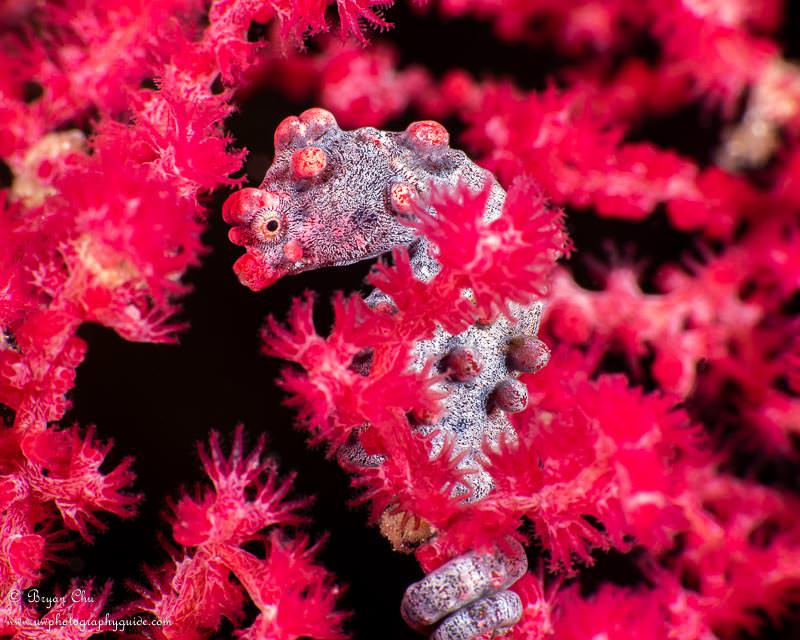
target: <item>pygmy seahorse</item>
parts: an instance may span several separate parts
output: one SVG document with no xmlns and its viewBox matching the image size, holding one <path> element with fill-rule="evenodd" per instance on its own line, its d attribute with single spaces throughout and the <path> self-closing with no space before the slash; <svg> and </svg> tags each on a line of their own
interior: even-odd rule
<svg viewBox="0 0 800 640">
<path fill-rule="evenodd" d="M 246 188 L 231 195 L 223 209 L 231 241 L 248 249 L 233 266 L 242 283 L 257 292 L 287 275 L 323 267 L 346 265 L 385 254 L 400 246 L 408 247 L 413 272 L 418 279 L 430 280 L 440 268 L 425 238 L 404 222 L 414 209 L 414 200 L 433 186 L 454 187 L 462 183 L 475 190 L 491 185 L 485 216 L 487 222 L 501 215 L 505 192 L 491 173 L 475 165 L 463 151 L 450 148 L 448 131 L 436 121 L 416 121 L 401 132 L 388 132 L 369 127 L 343 132 L 330 112 L 315 107 L 281 122 L 275 133 L 275 158 L 259 188 Z M 434 441 L 434 455 L 447 436 L 455 439 L 456 451 L 467 451 L 461 464 L 480 471 L 470 476 L 473 485 L 469 500 L 478 500 L 492 489 L 492 479 L 478 461 L 483 440 L 496 443 L 502 433 L 514 438 L 507 414 L 525 409 L 529 395 L 518 374 L 540 370 L 549 360 L 549 349 L 536 337 L 543 304 L 526 306 L 512 306 L 512 319 L 501 317 L 489 325 L 476 325 L 455 336 L 439 327 L 432 339 L 416 344 L 414 367 L 420 369 L 432 359 L 446 375 L 440 384 L 447 392 L 444 411 L 435 425 L 422 425 L 418 428 L 439 431 Z M 400 610 L 407 623 L 422 631 L 432 630 L 433 640 L 465 640 L 509 628 L 519 620 L 523 609 L 519 597 L 508 588 L 528 570 L 524 549 L 516 541 L 505 541 L 492 552 L 471 552 L 450 561 L 407 589 Z M 340 449 L 339 460 L 380 465 L 379 457 L 367 456 L 357 444 Z M 367 298 L 367 304 L 391 303 L 389 296 L 376 289 Z M 399 547 L 404 540 L 392 540 Z"/>
</svg>

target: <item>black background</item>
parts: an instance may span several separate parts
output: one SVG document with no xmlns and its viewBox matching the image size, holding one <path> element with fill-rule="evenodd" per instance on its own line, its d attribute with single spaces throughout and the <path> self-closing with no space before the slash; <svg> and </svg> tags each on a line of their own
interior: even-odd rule
<svg viewBox="0 0 800 640">
<path fill-rule="evenodd" d="M 357 291 L 371 264 L 311 272 L 282 280 L 266 291 L 255 294 L 238 283 L 230 267 L 242 250 L 228 243 L 219 211 L 227 192 L 211 196 L 209 228 L 204 238 L 209 250 L 201 266 L 187 275 L 194 290 L 185 300 L 183 317 L 191 326 L 176 345 L 133 344 L 100 327 L 86 324 L 79 333 L 89 344 L 88 356 L 79 369 L 68 420 L 97 425 L 99 436 L 115 440 L 112 461 L 130 453 L 136 457 L 137 489 L 147 496 L 135 520 L 108 519 L 110 530 L 99 535 L 92 546 L 79 543 L 66 566 L 53 577 L 54 582 L 77 576 L 115 579 L 114 600 L 130 600 L 124 579 L 142 580 L 142 564 L 159 565 L 167 558 L 157 540 L 157 532 L 169 532 L 161 517 L 167 498 L 203 479 L 195 443 L 206 440 L 210 429 L 222 431 L 226 446 L 236 423 L 244 423 L 250 445 L 258 434 L 266 431 L 269 452 L 278 459 L 282 472 L 297 471 L 294 496 L 315 496 L 309 529 L 315 536 L 329 535 L 319 558 L 348 589 L 340 605 L 354 613 L 348 627 L 355 638 L 417 638 L 401 621 L 398 608 L 405 587 L 422 576 L 413 558 L 393 552 L 376 529 L 367 525 L 365 510 L 347 508 L 352 496 L 345 473 L 320 450 L 307 447 L 303 433 L 293 429 L 293 412 L 283 406 L 284 394 L 273 383 L 284 363 L 260 355 L 258 331 L 268 313 L 284 319 L 291 300 L 308 288 L 318 294 L 320 327 L 329 322 L 328 301 L 335 290 Z M 396 29 L 370 38 L 396 43 L 403 63 L 421 63 L 437 74 L 456 66 L 480 74 L 508 75 L 524 87 L 542 87 L 548 74 L 559 67 L 559 59 L 548 52 L 519 45 L 505 45 L 494 37 L 490 25 L 467 19 L 443 22 L 434 14 L 418 15 L 401 5 L 386 13 Z M 634 247 L 634 256 L 649 258 L 651 273 L 661 263 L 695 249 L 696 238 L 672 230 L 660 212 L 640 224 L 603 220 L 587 212 L 570 212 L 569 225 L 578 250 L 573 262 L 578 277 L 589 284 L 580 255 L 604 256 L 603 240 L 613 238 L 617 247 Z M 280 119 L 314 105 L 288 102 L 280 94 L 266 90 L 250 96 L 227 123 L 238 144 L 251 150 L 248 168 L 251 185 L 257 185 L 272 155 L 272 134 Z M 718 141 L 719 125 L 713 115 L 693 106 L 666 120 L 649 122 L 631 136 L 667 145 L 706 163 Z M 629 584 L 639 578 L 628 557 L 598 554 L 598 565 L 583 575 L 587 586 L 602 578 Z M 798 25 L 796 8 L 792 10 L 783 36 L 789 55 L 793 54 L 792 25 Z M 426 115 L 409 112 L 386 127 L 397 129 Z M 447 122 L 455 141 L 458 146 L 458 124 Z M 789 628 L 780 637 L 797 637 Z M 225 627 L 218 637 L 226 637 L 231 631 Z M 765 637 L 778 637 L 774 628 Z M 646 51 L 653 44 L 640 43 Z"/>
</svg>

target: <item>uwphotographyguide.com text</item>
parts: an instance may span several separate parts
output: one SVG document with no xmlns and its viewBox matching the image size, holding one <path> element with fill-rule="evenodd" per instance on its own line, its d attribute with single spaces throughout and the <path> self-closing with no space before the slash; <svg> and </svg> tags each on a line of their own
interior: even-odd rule
<svg viewBox="0 0 800 640">
<path fill-rule="evenodd" d="M 168 626 L 172 623 L 166 620 L 150 619 L 140 616 L 116 619 L 107 614 L 102 618 L 80 619 L 56 612 L 51 615 L 42 619 L 22 618 L 11 618 L 11 624 L 16 625 L 20 628 L 29 627 L 36 627 L 51 630 L 60 629 L 68 627 L 79 628 L 83 634 L 91 630 L 96 633 L 111 630 L 115 632 L 123 632 L 130 628 L 151 626 L 156 627 Z"/>
</svg>

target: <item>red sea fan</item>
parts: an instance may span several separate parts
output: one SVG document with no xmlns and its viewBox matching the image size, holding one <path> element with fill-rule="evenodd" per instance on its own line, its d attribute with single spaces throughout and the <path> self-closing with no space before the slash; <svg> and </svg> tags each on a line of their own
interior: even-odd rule
<svg viewBox="0 0 800 640">
<path fill-rule="evenodd" d="M 300 44 L 307 37 L 330 29 L 325 17 L 325 10 L 331 2 L 327 0 L 301 0 L 297 1 L 280 0 L 264 3 L 268 6 L 262 6 L 256 16 L 259 22 L 266 22 L 274 16 L 279 20 L 282 37 L 291 38 Z M 392 25 L 381 17 L 381 8 L 391 6 L 394 0 L 335 0 L 343 34 L 356 36 L 364 45 L 366 42 L 362 30 L 361 20 L 373 27 L 387 28 Z"/>
<path fill-rule="evenodd" d="M 95 442 L 92 428 L 83 434 L 77 427 L 62 430 L 33 423 L 17 429 L 4 428 L 0 441 L 2 460 L 0 467 L 0 497 L 2 508 L 0 519 L 3 542 L 0 546 L 0 578 L 4 592 L 26 589 L 35 584 L 58 558 L 58 554 L 72 546 L 72 541 L 65 536 L 65 530 L 77 531 L 87 542 L 92 540 L 91 528 L 103 530 L 106 526 L 98 516 L 103 512 L 113 513 L 121 517 L 132 517 L 142 496 L 129 492 L 134 476 L 130 468 L 132 460 L 126 459 L 113 468 L 101 470 L 111 445 Z M 11 617 L 22 613 L 4 609 L 0 615 L 0 625 L 11 625 Z M 5 597 L 3 601 L 5 605 L 13 604 L 13 598 Z"/>
<path fill-rule="evenodd" d="M 279 484 L 272 460 L 263 460 L 264 438 L 262 437 L 251 452 L 245 458 L 243 450 L 243 435 L 241 427 L 236 433 L 230 458 L 226 458 L 220 449 L 219 438 L 217 432 L 211 433 L 210 454 L 200 447 L 200 455 L 205 471 L 213 485 L 213 491 L 207 492 L 198 503 L 186 494 L 173 508 L 174 514 L 173 536 L 178 543 L 184 546 L 194 547 L 204 544 L 225 544 L 241 545 L 254 537 L 258 531 L 274 524 L 296 524 L 301 521 L 294 511 L 307 505 L 305 501 L 283 502 L 290 488 L 292 478 Z"/>
<path fill-rule="evenodd" d="M 550 0 L 539 0 L 535 2 L 520 0 L 501 5 L 494 2 L 483 0 L 442 0 L 443 11 L 449 15 L 473 14 L 492 21 L 499 38 L 511 41 L 553 41 L 568 54 L 577 55 L 593 51 L 608 52 L 623 42 L 627 29 L 641 22 L 646 13 L 633 10 L 639 6 L 627 0 L 598 1 L 594 0 L 571 0 L 563 3 Z M 537 28 L 537 24 L 547 25 L 546 29 Z"/>
<path fill-rule="evenodd" d="M 133 458 L 128 458 L 108 472 L 101 472 L 100 468 L 111 448 L 110 444 L 100 445 L 94 441 L 94 430 L 90 429 L 83 436 L 76 426 L 64 432 L 50 428 L 37 433 L 32 430 L 25 433 L 20 444 L 22 452 L 29 464 L 25 470 L 25 476 L 31 491 L 40 498 L 53 502 L 68 528 L 79 531 L 84 538 L 91 539 L 87 525 L 104 528 L 94 513 L 106 511 L 124 517 L 131 517 L 135 512 L 135 505 L 142 497 L 127 492 L 135 477 L 131 469 Z"/>
<path fill-rule="evenodd" d="M 92 528 L 102 528 L 101 512 L 131 517 L 141 496 L 128 492 L 133 479 L 130 459 L 101 471 L 109 447 L 94 442 L 94 433 L 47 423 L 61 419 L 69 407 L 68 397 L 87 346 L 75 334 L 82 322 L 100 322 L 130 340 L 158 342 L 174 340 L 179 324 L 172 321 L 177 299 L 189 289 L 180 279 L 202 254 L 203 209 L 200 200 L 219 185 L 239 183 L 228 176 L 240 168 L 244 152 L 232 150 L 220 123 L 231 112 L 229 91 L 211 90 L 214 79 L 222 71 L 227 82 L 239 77 L 229 68 L 219 69 L 221 43 L 215 35 L 231 27 L 235 16 L 212 10 L 216 22 L 204 33 L 202 22 L 204 8 L 196 2 L 146 2 L 57 4 L 44 8 L 25 6 L 15 15 L 3 16 L 1 43 L 4 61 L 0 90 L 8 123 L 0 148 L 12 172 L 12 188 L 4 190 L 0 214 L 0 400 L 8 409 L 2 435 L 2 582 L 4 593 L 34 585 L 69 544 L 62 532 L 74 529 L 89 541 Z M 274 473 L 261 486 L 256 479 L 265 469 L 259 461 L 253 468 L 227 467 L 214 443 L 207 466 L 228 509 L 245 496 L 225 481 L 260 486 L 258 497 L 236 523 L 226 520 L 236 540 L 250 539 L 267 524 L 295 522 L 293 502 L 271 511 L 288 489 L 275 486 Z M 1 626 L 19 637 L 39 637 L 53 615 L 42 618 L 35 611 L 3 609 Z M 240 611 L 241 588 L 234 583 L 209 615 L 212 622 Z M 185 564 L 183 575 L 217 577 L 227 586 L 227 572 L 210 560 L 202 570 Z M 99 617 L 108 589 L 92 611 L 58 610 L 77 617 Z M 346 7 L 342 11 L 354 28 L 356 13 L 376 17 L 367 6 Z M 309 598 L 298 586 L 294 601 L 309 600 L 309 609 L 332 598 Z M 97 628 L 70 629 L 70 637 L 89 637 Z M 309 549 L 290 551 L 311 566 Z M 202 507 L 186 499 L 181 507 L 187 514 Z M 171 601 L 171 611 L 190 606 L 185 593 L 182 602 Z M 245 40 L 249 18 L 239 24 L 237 35 Z M 33 86 L 42 94 L 31 99 L 25 93 Z M 319 569 L 319 585 L 330 584 Z M 141 87 L 154 78 L 155 90 Z M 240 61 L 240 73 L 253 61 Z M 322 20 L 325 3 L 316 8 Z M 92 129 L 87 137 L 77 127 Z"/>
<path fill-rule="evenodd" d="M 552 636 L 554 632 L 553 625 L 553 606 L 556 592 L 559 584 L 557 583 L 546 589 L 544 585 L 543 575 L 536 576 L 530 571 L 514 585 L 514 591 L 518 593 L 525 604 L 522 618 L 518 624 L 507 637 L 520 640 L 543 640 Z"/>
<path fill-rule="evenodd" d="M 656 640 L 665 640 L 674 637 L 670 632 L 665 609 L 656 594 L 643 591 L 635 591 L 607 585 L 597 593 L 587 598 L 583 598 L 575 587 L 562 592 L 557 614 L 554 623 L 555 637 L 565 640 L 576 640 L 583 638 L 600 636 L 615 637 L 644 637 Z"/>
<path fill-rule="evenodd" d="M 416 228 L 438 246 L 437 259 L 443 270 L 436 276 L 434 285 L 441 291 L 470 289 L 474 297 L 475 313 L 481 321 L 490 322 L 501 312 L 507 313 L 508 302 L 526 304 L 546 294 L 546 284 L 556 259 L 568 252 L 569 243 L 562 227 L 563 218 L 560 211 L 549 206 L 533 181 L 521 178 L 509 188 L 501 216 L 496 221 L 486 222 L 483 217 L 490 191 L 488 184 L 479 193 L 472 193 L 464 186 L 452 194 L 432 194 L 431 199 L 436 216 L 419 210 Z"/>
<path fill-rule="evenodd" d="M 422 338 L 437 323 L 449 331 L 459 332 L 477 320 L 488 322 L 507 311 L 509 302 L 525 304 L 537 299 L 544 293 L 556 259 L 569 251 L 569 243 L 562 228 L 562 212 L 547 205 L 533 181 L 521 177 L 509 190 L 501 217 L 491 222 L 483 218 L 491 185 L 474 194 L 464 185 L 452 192 L 433 193 L 426 204 L 437 212 L 435 216 L 420 210 L 418 222 L 412 223 L 437 245 L 436 259 L 443 267 L 428 283 L 414 278 L 403 255 L 395 256 L 395 267 L 379 266 L 369 281 L 392 297 L 399 312 L 394 321 L 403 333 L 413 339 Z M 466 287 L 473 292 L 473 300 L 468 302 L 459 292 Z M 407 328 L 419 324 L 418 333 Z M 460 242 L 451 242 L 457 232 Z"/>
<path fill-rule="evenodd" d="M 269 547 L 263 560 L 240 549 L 223 549 L 222 554 L 226 563 L 236 575 L 260 612 L 251 626 L 237 633 L 237 637 L 247 640 L 258 640 L 265 637 L 280 640 L 295 640 L 305 637 L 311 637 L 323 640 L 339 640 L 349 637 L 340 630 L 345 615 L 334 610 L 341 590 L 321 567 L 312 561 L 316 546 L 309 546 L 306 540 L 285 541 L 274 532 L 269 541 Z"/>
<path fill-rule="evenodd" d="M 709 103 L 719 102 L 729 115 L 734 108 L 735 102 L 745 89 L 764 73 L 766 66 L 777 57 L 777 48 L 774 42 L 757 36 L 748 29 L 760 20 L 770 23 L 769 15 L 775 13 L 777 2 L 766 2 L 773 7 L 765 12 L 755 10 L 745 2 L 725 1 L 719 3 L 718 11 L 678 0 L 668 10 L 654 11 L 654 33 L 663 41 L 665 65 L 691 79 L 693 92 Z M 696 60 L 705 60 L 707 64 L 697 65 Z"/>
<path fill-rule="evenodd" d="M 326 442 L 332 454 L 367 424 L 371 425 L 369 441 L 363 440 L 368 452 L 388 456 L 388 462 L 380 467 L 359 469 L 362 476 L 355 482 L 367 490 L 362 498 L 375 500 L 374 514 L 379 515 L 390 502 L 397 502 L 410 512 L 412 506 L 437 520 L 445 519 L 456 504 L 441 490 L 443 482 L 453 486 L 460 484 L 461 473 L 457 472 L 446 447 L 435 461 L 430 462 L 431 446 L 428 438 L 412 433 L 406 414 L 415 411 L 437 411 L 440 393 L 430 388 L 435 382 L 427 370 L 420 372 L 410 371 L 410 342 L 392 330 L 395 320 L 381 312 L 369 309 L 359 298 L 336 299 L 336 321 L 327 339 L 317 334 L 312 321 L 310 299 L 303 302 L 295 301 L 288 331 L 270 318 L 264 335 L 266 352 L 283 356 L 300 364 L 305 371 L 286 370 L 281 384 L 291 395 L 288 402 L 301 408 L 300 415 L 304 426 L 312 432 L 312 442 Z M 372 367 L 366 376 L 353 368 L 354 357 L 368 347 L 373 351 Z M 442 505 L 449 505 L 449 509 L 439 510 Z"/>
<path fill-rule="evenodd" d="M 340 630 L 345 615 L 334 610 L 340 590 L 326 571 L 312 560 L 318 545 L 310 546 L 304 537 L 290 538 L 286 529 L 303 521 L 297 510 L 307 505 L 308 500 L 286 500 L 292 480 L 279 481 L 273 461 L 263 458 L 263 436 L 248 455 L 244 452 L 243 429 L 238 427 L 235 434 L 230 456 L 222 453 L 217 433 L 212 433 L 208 452 L 200 446 L 200 456 L 212 487 L 198 490 L 195 497 L 185 494 L 172 506 L 173 539 L 184 548 L 183 555 L 173 551 L 173 559 L 160 569 L 147 571 L 151 587 L 134 586 L 143 598 L 129 607 L 130 612 L 149 612 L 160 622 L 156 637 L 165 639 L 206 638 L 218 629 L 225 617 L 238 627 L 237 637 L 253 639 L 267 637 L 279 640 L 294 640 L 306 636 L 333 640 L 345 637 Z M 242 627 L 243 607 L 248 599 L 260 612 L 249 628 Z M 254 555 L 253 544 L 263 548 L 263 555 Z"/>
<path fill-rule="evenodd" d="M 691 264 L 685 269 L 664 268 L 658 280 L 662 293 L 643 293 L 636 269 L 622 265 L 610 268 L 604 278 L 604 288 L 598 292 L 583 289 L 563 270 L 554 279 L 548 323 L 551 334 L 567 342 L 619 349 L 634 363 L 653 353 L 652 375 L 663 389 L 704 402 L 719 396 L 725 384 L 735 384 L 742 392 L 734 399 L 751 430 L 759 434 L 761 446 L 788 454 L 792 448 L 790 438 L 796 427 L 791 413 L 796 410 L 796 398 L 786 393 L 779 381 L 792 375 L 791 359 L 784 359 L 793 349 L 797 321 L 784 311 L 794 290 L 794 273 L 784 244 L 793 242 L 795 222 L 781 214 L 774 220 L 762 219 L 734 245 L 720 255 L 707 254 L 706 264 Z"/>
<path fill-rule="evenodd" d="M 483 162 L 506 183 L 522 173 L 529 174 L 556 203 L 582 207 L 595 206 L 600 213 L 615 217 L 639 219 L 647 215 L 661 202 L 677 198 L 695 200 L 697 169 L 690 160 L 646 144 L 623 144 L 621 127 L 610 116 L 595 112 L 589 87 L 579 85 L 565 92 L 550 89 L 543 93 L 533 92 L 522 94 L 506 84 L 485 89 L 481 103 L 465 116 L 470 125 L 465 137 L 469 145 L 487 154 Z"/>
<path fill-rule="evenodd" d="M 424 100 L 430 88 L 431 80 L 426 69 L 416 65 L 399 70 L 396 52 L 389 47 L 377 45 L 365 49 L 354 44 L 347 44 L 331 41 L 326 48 L 326 57 L 320 61 L 322 65 L 319 75 L 321 86 L 321 98 L 336 114 L 339 122 L 343 127 L 380 126 L 390 119 L 399 115 L 412 103 Z"/>
<path fill-rule="evenodd" d="M 74 318 L 59 310 L 44 310 L 25 315 L 23 323 L 19 321 L 6 325 L 6 340 L 10 343 L 0 354 L 0 362 L 3 368 L 0 378 L 0 401 L 16 411 L 16 422 L 24 427 L 44 421 L 57 420 L 63 416 L 68 406 L 65 396 L 74 384 L 75 369 L 83 359 L 86 348 L 84 342 L 73 335 L 77 324 Z"/>
<path fill-rule="evenodd" d="M 347 441 L 353 431 L 366 423 L 379 425 L 393 420 L 396 411 L 406 411 L 415 406 L 426 406 L 435 400 L 436 394 L 428 388 L 434 383 L 424 375 L 406 372 L 410 357 L 408 350 L 395 346 L 391 332 L 384 327 L 380 313 L 373 311 L 357 298 L 337 298 L 335 305 L 336 319 L 330 335 L 325 339 L 317 333 L 313 323 L 311 299 L 307 293 L 305 302 L 295 301 L 288 331 L 270 318 L 264 332 L 265 352 L 295 361 L 306 370 L 302 375 L 292 370 L 286 370 L 282 386 L 294 396 L 289 402 L 302 406 L 301 416 L 314 435 L 312 442 L 323 441 L 331 445 L 331 453 Z M 361 375 L 351 366 L 356 355 L 365 349 L 380 346 L 374 339 L 377 334 L 388 342 L 385 353 L 379 351 L 374 357 L 378 365 L 368 376 Z"/>
<path fill-rule="evenodd" d="M 484 500 L 496 510 L 507 510 L 530 519 L 542 544 L 550 553 L 551 566 L 573 567 L 573 556 L 590 563 L 592 548 L 628 548 L 630 539 L 656 552 L 669 547 L 673 535 L 686 526 L 680 499 L 686 489 L 687 462 L 700 457 L 696 433 L 685 413 L 673 409 L 671 400 L 630 388 L 622 376 L 604 376 L 595 381 L 581 379 L 580 370 L 586 370 L 588 361 L 576 353 L 556 352 L 552 362 L 560 364 L 529 379 L 533 403 L 516 421 L 520 440 L 486 452 L 498 488 Z"/>
<path fill-rule="evenodd" d="M 281 98 L 325 103 L 344 126 L 380 125 L 405 116 L 446 118 L 465 146 L 509 188 L 502 218 L 482 219 L 489 190 L 434 192 L 416 222 L 443 267 L 428 283 L 415 278 L 404 250 L 374 269 L 369 280 L 395 303 L 371 309 L 356 296 L 336 296 L 330 332 L 316 328 L 310 295 L 293 306 L 287 327 L 268 322 L 265 350 L 294 363 L 281 384 L 314 441 L 335 450 L 356 440 L 382 464 L 352 468 L 359 501 L 371 503 L 372 515 L 425 520 L 436 536 L 417 551 L 426 570 L 508 534 L 536 542 L 550 573 L 529 573 L 516 585 L 525 615 L 509 637 L 564 639 L 593 636 L 715 640 L 775 625 L 798 602 L 800 526 L 793 468 L 800 422 L 797 294 L 800 283 L 798 152 L 800 77 L 780 0 L 552 1 L 443 0 L 418 20 L 441 20 L 442 41 L 484 22 L 524 53 L 559 55 L 546 91 L 530 90 L 542 80 L 520 70 L 517 83 L 473 74 L 495 68 L 491 51 L 476 60 L 447 40 L 448 54 L 432 58 L 426 43 L 365 48 L 364 27 L 389 28 L 388 0 L 67 1 L 0 3 L 0 153 L 11 177 L 0 201 L 0 633 L 17 638 L 88 638 L 133 612 L 171 625 L 149 629 L 151 637 L 184 640 L 233 632 L 244 639 L 342 638 L 344 617 L 334 607 L 341 590 L 314 558 L 319 548 L 294 531 L 306 500 L 289 498 L 290 480 L 282 480 L 258 443 L 248 455 L 238 431 L 230 455 L 223 454 L 216 435 L 200 455 L 209 483 L 177 499 L 168 518 L 179 550 L 138 589 L 142 600 L 102 617 L 111 591 L 83 579 L 71 585 L 94 599 L 39 607 L 6 596 L 40 584 L 80 537 L 87 541 L 107 525 L 104 512 L 130 518 L 138 505 L 129 458 L 114 463 L 93 430 L 62 424 L 87 344 L 77 333 L 85 323 L 100 323 L 128 341 L 175 342 L 188 270 L 204 262 L 205 209 L 215 188 L 238 185 L 246 151 L 235 149 L 223 125 L 260 85 L 277 87 Z M 471 473 L 447 439 L 414 428 L 443 409 L 437 362 L 413 369 L 415 345 L 442 327 L 454 332 L 549 294 L 545 332 L 555 347 L 550 368 L 527 377 L 529 408 L 514 417 L 517 435 L 483 451 L 496 483 L 489 496 L 465 504 Z M 576 229 L 638 229 L 637 243 L 653 248 L 643 236 L 665 228 L 697 248 L 694 258 L 655 252 L 652 279 L 637 266 L 614 263 L 591 290 L 580 285 L 575 261 L 552 266 L 568 249 L 560 212 L 547 202 L 583 210 L 566 212 Z M 638 582 L 619 586 L 584 570 L 612 549 L 642 575 Z M 683 141 L 687 115 L 723 127 L 711 147 L 694 152 Z M 339 32 L 352 42 L 316 41 L 303 54 L 289 51 L 331 27 L 326 17 L 338 13 Z"/>
</svg>

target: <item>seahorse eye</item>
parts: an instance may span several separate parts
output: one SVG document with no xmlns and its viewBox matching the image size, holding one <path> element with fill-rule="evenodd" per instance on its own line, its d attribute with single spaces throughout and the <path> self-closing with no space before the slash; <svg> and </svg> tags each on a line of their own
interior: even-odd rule
<svg viewBox="0 0 800 640">
<path fill-rule="evenodd" d="M 265 241 L 273 239 L 280 233 L 282 225 L 280 217 L 278 213 L 273 211 L 266 211 L 253 223 L 253 230 L 258 237 Z"/>
</svg>

